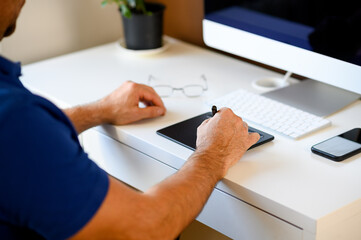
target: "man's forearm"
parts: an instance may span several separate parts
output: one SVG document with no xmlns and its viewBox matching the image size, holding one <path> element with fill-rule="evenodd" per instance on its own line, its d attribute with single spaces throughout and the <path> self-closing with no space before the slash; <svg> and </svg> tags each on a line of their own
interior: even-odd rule
<svg viewBox="0 0 361 240">
<path fill-rule="evenodd" d="M 89 223 L 76 235 L 71 239 L 136 239 L 149 240 L 154 239 L 163 240 L 174 239 L 190 222 L 194 220 L 201 210 L 211 193 L 216 183 L 221 177 L 220 171 L 214 169 L 220 169 L 223 167 L 218 165 L 220 159 L 211 159 L 207 153 L 195 152 L 189 159 L 181 169 L 175 174 L 171 176 L 144 193 L 139 192 L 129 188 L 122 183 L 111 177 L 107 196 L 97 213 Z"/>
<path fill-rule="evenodd" d="M 214 188 L 216 184 L 221 178 L 221 174 L 217 175 L 215 174 L 222 172 L 217 170 L 217 168 L 222 168 L 222 166 L 217 166 L 218 159 L 208 159 L 212 156 L 216 156 L 203 152 L 195 152 L 178 172 L 159 184 L 149 190 L 144 194 L 154 196 L 157 212 L 155 218 L 160 222 L 154 222 L 160 224 L 163 234 L 168 234 L 172 232 L 176 234 L 180 232 L 195 219 L 202 209 Z"/>
<path fill-rule="evenodd" d="M 68 117 L 70 119 L 78 133 L 79 134 L 88 129 L 104 123 L 106 122 L 102 110 L 96 103 L 91 103 L 93 104 L 82 105 L 84 106 L 79 106 L 63 110 Z"/>
</svg>

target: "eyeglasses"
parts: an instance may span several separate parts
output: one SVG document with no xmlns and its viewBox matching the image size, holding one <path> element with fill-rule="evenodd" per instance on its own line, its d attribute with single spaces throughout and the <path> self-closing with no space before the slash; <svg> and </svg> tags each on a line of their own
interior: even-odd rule
<svg viewBox="0 0 361 240">
<path fill-rule="evenodd" d="M 152 87 L 157 92 L 160 97 L 170 97 L 174 92 L 175 91 L 182 91 L 185 96 L 190 97 L 198 97 L 202 95 L 204 91 L 208 90 L 207 80 L 205 76 L 206 75 L 201 75 L 200 77 L 203 82 L 204 82 L 204 87 L 200 84 L 190 84 L 179 88 L 175 87 L 170 86 L 172 85 L 161 84 L 157 85 L 158 84 L 152 85 L 156 80 L 155 76 L 149 75 L 148 81 L 148 85 Z"/>
</svg>

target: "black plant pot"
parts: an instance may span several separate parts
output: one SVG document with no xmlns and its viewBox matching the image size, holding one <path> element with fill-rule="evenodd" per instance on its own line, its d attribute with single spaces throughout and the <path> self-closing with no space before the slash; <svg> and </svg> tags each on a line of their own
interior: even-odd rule
<svg viewBox="0 0 361 240">
<path fill-rule="evenodd" d="M 154 49 L 162 47 L 163 23 L 163 15 L 165 8 L 164 4 L 152 3 L 146 3 L 146 10 L 153 13 L 150 15 L 136 13 L 132 13 L 131 18 L 127 18 L 122 15 L 123 25 L 125 40 L 126 48 L 134 50 L 139 50 Z"/>
</svg>

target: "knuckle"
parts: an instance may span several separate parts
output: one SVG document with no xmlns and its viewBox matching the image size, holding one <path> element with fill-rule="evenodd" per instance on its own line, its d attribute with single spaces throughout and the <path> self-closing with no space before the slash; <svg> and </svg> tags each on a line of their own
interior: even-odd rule
<svg viewBox="0 0 361 240">
<path fill-rule="evenodd" d="M 125 84 L 127 84 L 129 88 L 133 89 L 138 85 L 134 82 L 129 80 L 125 82 L 127 83 Z"/>
<path fill-rule="evenodd" d="M 234 113 L 233 112 L 230 108 L 225 108 L 225 113 L 230 114 Z"/>
<path fill-rule="evenodd" d="M 123 83 L 126 84 L 128 84 L 129 85 L 133 83 L 131 80 L 127 80 Z"/>
<path fill-rule="evenodd" d="M 241 127 L 244 127 L 245 126 L 243 121 L 242 118 L 238 117 L 236 119 L 235 117 L 236 124 Z"/>
<path fill-rule="evenodd" d="M 228 118 L 230 119 L 232 116 L 233 115 L 234 115 L 232 110 L 229 108 L 222 108 L 221 111 L 221 115 L 223 115 Z"/>
</svg>

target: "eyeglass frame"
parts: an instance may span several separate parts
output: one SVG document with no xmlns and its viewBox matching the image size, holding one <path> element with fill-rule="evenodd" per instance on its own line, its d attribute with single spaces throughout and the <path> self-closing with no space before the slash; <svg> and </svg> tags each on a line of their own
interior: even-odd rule
<svg viewBox="0 0 361 240">
<path fill-rule="evenodd" d="M 186 85 L 182 87 L 174 87 L 170 85 L 164 84 L 156 85 L 152 85 L 150 84 L 153 78 L 154 79 L 156 79 L 153 75 L 149 75 L 148 80 L 148 85 L 154 88 L 161 87 L 169 87 L 171 90 L 171 94 L 164 96 L 160 96 L 163 97 L 169 97 L 173 95 L 174 91 L 182 91 L 185 96 L 190 97 L 197 97 L 201 96 L 204 92 L 208 90 L 208 85 L 206 76 L 203 73 L 200 77 L 204 82 L 205 87 L 200 84 L 192 84 Z M 191 87 L 193 86 L 200 87 L 202 88 L 202 92 L 201 94 L 192 96 L 193 95 L 187 95 L 184 90 L 187 87 Z M 153 80 L 154 81 L 156 80 Z"/>
</svg>

